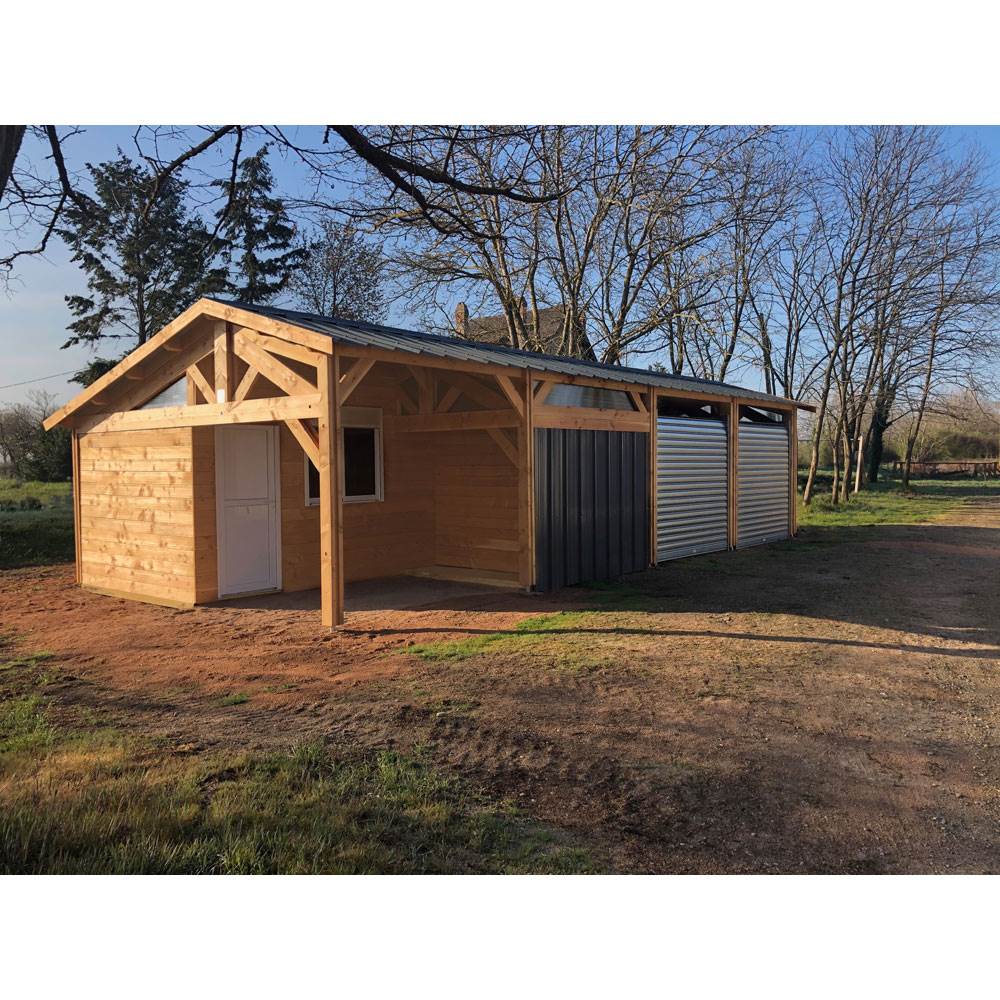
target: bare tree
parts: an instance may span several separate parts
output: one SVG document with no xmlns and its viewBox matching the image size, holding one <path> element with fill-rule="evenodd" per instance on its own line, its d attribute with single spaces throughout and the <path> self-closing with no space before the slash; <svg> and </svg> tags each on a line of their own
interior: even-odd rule
<svg viewBox="0 0 1000 1000">
<path fill-rule="evenodd" d="M 378 323 L 384 319 L 387 309 L 387 300 L 385 292 L 386 263 L 381 251 L 364 238 L 354 226 L 326 219 L 321 224 L 317 233 L 301 242 L 304 259 L 291 277 L 290 288 L 294 302 L 310 312 Z"/>
</svg>

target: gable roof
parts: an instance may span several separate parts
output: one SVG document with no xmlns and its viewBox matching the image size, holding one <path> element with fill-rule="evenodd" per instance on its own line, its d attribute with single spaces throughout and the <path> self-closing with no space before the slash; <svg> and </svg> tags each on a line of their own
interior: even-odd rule
<svg viewBox="0 0 1000 1000">
<path fill-rule="evenodd" d="M 144 344 L 129 354 L 115 367 L 52 414 L 44 423 L 46 429 L 56 426 L 122 379 L 141 380 L 144 368 L 153 366 L 160 351 L 178 350 L 165 345 L 184 334 L 196 321 L 212 318 L 251 326 L 248 316 L 258 317 L 262 330 L 329 353 L 329 342 L 412 355 L 531 370 L 569 379 L 577 377 L 599 379 L 630 385 L 646 385 L 661 389 L 729 396 L 761 404 L 775 403 L 813 409 L 811 405 L 727 383 L 511 348 L 504 344 L 484 343 L 326 316 L 271 306 L 253 305 L 236 301 L 202 298 Z"/>
<path fill-rule="evenodd" d="M 512 348 L 504 344 L 474 342 L 454 336 L 444 336 L 302 312 L 273 306 L 248 305 L 234 301 L 223 303 L 259 315 L 285 322 L 329 337 L 339 343 L 462 360 L 483 364 L 496 364 L 549 373 L 556 376 L 594 378 L 682 391 L 732 396 L 750 401 L 790 404 L 807 409 L 813 407 L 798 401 L 722 382 L 592 361 Z"/>
</svg>

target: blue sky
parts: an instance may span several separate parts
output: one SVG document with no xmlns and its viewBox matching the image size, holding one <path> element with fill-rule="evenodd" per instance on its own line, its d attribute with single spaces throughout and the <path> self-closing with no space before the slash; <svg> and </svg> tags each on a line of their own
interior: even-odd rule
<svg viewBox="0 0 1000 1000">
<path fill-rule="evenodd" d="M 63 299 L 66 295 L 85 291 L 85 284 L 61 243 L 55 240 L 46 259 L 30 258 L 21 263 L 8 295 L 0 291 L 0 337 L 4 338 L 3 363 L 0 367 L 0 403 L 23 400 L 31 390 L 40 389 L 52 393 L 62 402 L 80 389 L 58 373 L 75 371 L 84 366 L 94 353 L 88 348 L 59 349 L 67 336 L 65 328 L 70 318 Z M 133 126 L 125 127 L 96 127 L 73 139 L 73 163 L 98 162 L 112 158 L 119 146 L 126 152 L 133 152 Z M 970 128 L 956 127 L 952 130 L 956 144 L 979 142 L 990 155 L 1000 182 L 1000 126 Z M 305 174 L 296 164 L 273 157 L 273 167 L 281 190 L 287 193 L 305 193 Z M 406 316 L 394 315 L 394 321 L 406 326 Z M 114 344 L 110 342 L 104 354 L 114 351 Z M 9 385 L 43 378 L 23 385 Z"/>
</svg>

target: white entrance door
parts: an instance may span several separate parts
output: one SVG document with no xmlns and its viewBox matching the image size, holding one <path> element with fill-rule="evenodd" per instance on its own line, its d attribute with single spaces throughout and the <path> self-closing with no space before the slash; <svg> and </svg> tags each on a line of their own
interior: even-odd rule
<svg viewBox="0 0 1000 1000">
<path fill-rule="evenodd" d="M 216 465 L 217 525 L 220 597 L 280 589 L 278 442 L 276 427 L 264 425 L 224 426 L 216 429 Z"/>
</svg>

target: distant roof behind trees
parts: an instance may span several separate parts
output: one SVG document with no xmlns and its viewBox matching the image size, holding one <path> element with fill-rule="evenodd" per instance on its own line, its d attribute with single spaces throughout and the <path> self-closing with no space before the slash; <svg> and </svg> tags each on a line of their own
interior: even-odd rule
<svg viewBox="0 0 1000 1000">
<path fill-rule="evenodd" d="M 522 345 L 522 349 L 528 349 L 551 355 L 565 355 L 563 348 L 563 332 L 564 310 L 561 305 L 538 309 L 536 330 L 533 316 L 523 298 L 520 305 L 522 317 L 534 342 Z M 503 315 L 471 317 L 465 303 L 460 303 L 455 311 L 454 320 L 455 334 L 462 338 L 480 343 L 511 347 L 507 317 Z M 579 337 L 580 349 L 574 356 L 591 361 L 597 360 L 592 347 L 584 332 Z"/>
</svg>

